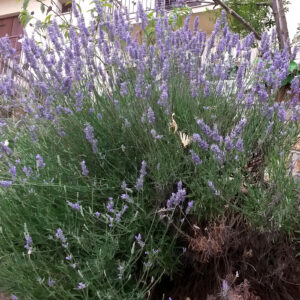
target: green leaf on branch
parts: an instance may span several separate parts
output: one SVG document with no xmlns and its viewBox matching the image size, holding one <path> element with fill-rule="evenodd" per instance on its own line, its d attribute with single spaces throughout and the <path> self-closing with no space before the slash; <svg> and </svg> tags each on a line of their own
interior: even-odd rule
<svg viewBox="0 0 300 300">
<path fill-rule="evenodd" d="M 23 9 L 26 10 L 28 6 L 29 2 L 29 0 L 24 0 L 23 5 Z"/>
<path fill-rule="evenodd" d="M 45 6 L 42 2 L 40 8 L 42 13 L 46 12 L 45 11 Z"/>
<path fill-rule="evenodd" d="M 291 83 L 294 78 L 294 76 L 290 74 L 290 75 L 287 76 L 282 82 L 282 86 L 286 86 L 286 85 Z"/>
<path fill-rule="evenodd" d="M 290 64 L 289 69 L 290 73 L 293 73 L 299 69 L 298 65 L 295 61 L 291 61 Z"/>
</svg>

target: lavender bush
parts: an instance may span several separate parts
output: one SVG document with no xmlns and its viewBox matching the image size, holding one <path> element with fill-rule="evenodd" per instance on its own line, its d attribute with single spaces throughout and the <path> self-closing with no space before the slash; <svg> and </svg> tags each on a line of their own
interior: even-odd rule
<svg viewBox="0 0 300 300">
<path fill-rule="evenodd" d="M 216 24 L 211 37 L 197 30 L 197 18 L 194 31 L 189 30 L 189 16 L 182 28 L 174 31 L 166 12 L 157 10 L 155 18 L 150 17 L 155 29 L 155 42 L 140 41 L 133 36 L 127 11 L 115 10 L 113 16 L 105 14 L 100 2 L 96 1 L 91 23 L 87 24 L 73 2 L 73 12 L 76 25 L 70 27 L 68 37 L 63 36 L 55 19 L 48 29 L 49 42 L 37 44 L 35 37 L 25 36 L 23 43 L 24 60 L 20 65 L 7 38 L 0 39 L 0 51 L 8 59 L 14 60 L 14 72 L 24 74 L 28 81 L 28 89 L 20 88 L 9 75 L 0 81 L 0 93 L 3 103 L 11 107 L 19 106 L 25 112 L 19 120 L 1 120 L 1 190 L 0 280 L 2 288 L 26 299 L 145 299 L 162 275 L 173 273 L 184 252 L 177 238 L 176 229 L 198 222 L 210 221 L 228 213 L 240 214 L 253 226 L 261 230 L 292 233 L 299 223 L 297 183 L 286 173 L 289 151 L 298 133 L 299 106 L 296 99 L 286 103 L 275 103 L 274 98 L 288 72 L 290 58 L 288 50 L 281 52 L 274 48 L 274 37 L 263 33 L 259 56 L 255 61 L 250 57 L 254 38 L 252 34 L 241 40 L 238 35 L 230 32 L 223 16 Z M 148 27 L 148 17 L 140 6 L 136 17 L 144 30 Z M 294 93 L 299 93 L 299 81 L 296 77 L 292 85 Z"/>
</svg>

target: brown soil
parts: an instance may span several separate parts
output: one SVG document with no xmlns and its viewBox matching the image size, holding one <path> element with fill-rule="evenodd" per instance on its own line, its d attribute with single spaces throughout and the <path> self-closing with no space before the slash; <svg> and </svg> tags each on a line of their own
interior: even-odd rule
<svg viewBox="0 0 300 300">
<path fill-rule="evenodd" d="M 300 250 L 296 243 L 291 242 L 276 234 L 260 233 L 249 228 L 245 222 L 238 218 L 231 217 L 229 221 L 222 219 L 217 223 L 210 224 L 207 228 L 195 226 L 187 233 L 180 231 L 183 246 L 187 248 L 180 270 L 173 278 L 163 277 L 162 281 L 153 291 L 151 300 L 171 299 L 176 300 L 215 300 L 219 299 L 238 300 L 300 300 L 300 261 L 296 259 L 296 255 Z M 226 281 L 228 289 L 222 292 L 222 284 Z"/>
</svg>

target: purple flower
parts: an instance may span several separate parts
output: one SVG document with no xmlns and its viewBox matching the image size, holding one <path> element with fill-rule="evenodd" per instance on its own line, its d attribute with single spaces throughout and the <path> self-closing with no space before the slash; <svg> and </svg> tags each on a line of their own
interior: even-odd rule
<svg viewBox="0 0 300 300">
<path fill-rule="evenodd" d="M 49 287 L 53 287 L 55 283 L 55 281 L 49 277 L 48 280 L 48 285 Z"/>
<path fill-rule="evenodd" d="M 208 180 L 208 185 L 210 188 L 215 194 L 215 195 L 219 196 L 220 195 L 220 191 L 218 190 L 217 190 L 212 181 Z"/>
<path fill-rule="evenodd" d="M 41 169 L 45 168 L 45 162 L 44 164 L 43 159 L 41 155 L 39 154 L 36 155 L 37 168 L 43 168 Z"/>
<path fill-rule="evenodd" d="M 226 136 L 225 139 L 225 146 L 227 150 L 231 150 L 235 148 L 234 147 L 233 140 L 228 136 Z"/>
<path fill-rule="evenodd" d="M 284 102 L 281 102 L 280 106 L 278 108 L 278 117 L 281 122 L 283 122 L 287 120 L 285 106 Z"/>
<path fill-rule="evenodd" d="M 193 201 L 192 199 L 191 201 L 189 201 L 186 209 L 185 212 L 186 215 L 190 213 L 190 211 L 193 207 L 194 202 Z"/>
<path fill-rule="evenodd" d="M 192 150 L 190 150 L 191 158 L 194 164 L 196 165 L 200 165 L 202 162 L 202 161 L 198 155 Z"/>
<path fill-rule="evenodd" d="M 0 186 L 3 187 L 10 187 L 11 186 L 13 182 L 11 181 L 4 180 L 0 180 Z"/>
<path fill-rule="evenodd" d="M 32 168 L 31 167 L 27 168 L 25 165 L 23 168 L 23 172 L 24 172 L 27 178 L 31 176 L 30 175 L 32 172 Z"/>
<path fill-rule="evenodd" d="M 225 156 L 225 152 L 219 149 L 221 148 L 217 147 L 219 146 L 215 144 L 212 144 L 210 148 L 211 148 L 211 149 L 215 155 L 219 163 L 222 164 L 224 162 Z"/>
<path fill-rule="evenodd" d="M 143 248 L 145 246 L 145 242 L 142 241 L 142 238 L 140 232 L 136 237 L 135 235 L 135 239 L 141 248 Z"/>
<path fill-rule="evenodd" d="M 12 165 L 11 165 L 9 170 L 9 174 L 10 173 L 12 177 L 12 181 L 14 181 L 17 175 L 16 170 L 16 166 Z"/>
<path fill-rule="evenodd" d="M 82 175 L 86 176 L 90 173 L 89 172 L 87 168 L 84 160 L 81 162 L 80 163 L 82 170 Z"/>
<path fill-rule="evenodd" d="M 197 143 L 199 147 L 203 149 L 204 150 L 208 150 L 209 146 L 207 142 L 201 138 L 199 134 L 193 134 L 193 141 Z"/>
<path fill-rule="evenodd" d="M 75 103 L 76 110 L 77 112 L 81 111 L 83 109 L 82 105 L 83 107 L 82 101 L 83 99 L 83 95 L 81 91 L 80 90 L 75 94 L 76 104 Z"/>
<path fill-rule="evenodd" d="M 127 204 L 126 206 L 125 204 L 122 209 L 122 210 L 115 214 L 115 220 L 118 222 L 120 222 L 122 216 L 126 211 L 128 208 Z"/>
<path fill-rule="evenodd" d="M 136 183 L 135 187 L 137 191 L 139 191 L 143 189 L 144 176 L 147 174 L 146 169 L 146 162 L 144 161 L 142 161 L 142 165 L 140 171 L 140 175 Z"/>
<path fill-rule="evenodd" d="M 56 232 L 56 239 L 60 240 L 62 242 L 62 246 L 66 248 L 68 247 L 67 239 L 65 237 L 61 228 L 58 228 Z"/>
<path fill-rule="evenodd" d="M 16 295 L 12 294 L 11 296 L 11 300 L 18 300 L 18 297 Z"/>
<path fill-rule="evenodd" d="M 92 145 L 92 149 L 94 153 L 97 153 L 98 151 L 98 141 L 94 136 L 94 128 L 88 123 L 87 123 L 85 128 L 84 129 L 85 136 L 88 142 Z"/>
<path fill-rule="evenodd" d="M 177 185 L 177 191 L 176 193 L 172 193 L 171 197 L 168 199 L 166 204 L 167 206 L 167 208 L 172 209 L 170 208 L 174 209 L 177 206 L 182 204 L 184 202 L 186 195 L 186 189 L 182 188 L 182 183 L 180 180 Z"/>
<path fill-rule="evenodd" d="M 70 261 L 70 259 L 71 261 L 73 257 L 71 253 L 70 255 L 66 257 L 66 260 Z"/>
<path fill-rule="evenodd" d="M 151 132 L 151 134 L 155 140 L 162 139 L 163 137 L 163 135 L 156 134 L 158 133 L 154 130 L 156 129 L 151 129 L 150 134 Z"/>
<path fill-rule="evenodd" d="M 100 216 L 100 212 L 96 211 L 94 215 L 95 215 L 96 218 L 99 218 Z"/>
<path fill-rule="evenodd" d="M 86 288 L 86 284 L 85 284 L 81 282 L 78 284 L 77 290 L 78 288 L 78 290 L 82 290 L 82 289 Z"/>
<path fill-rule="evenodd" d="M 128 202 L 129 203 L 133 203 L 133 199 L 127 194 L 122 194 L 121 196 L 122 200 L 124 200 Z"/>
<path fill-rule="evenodd" d="M 0 142 L 0 149 L 1 151 L 6 153 L 8 155 L 12 154 L 12 150 L 5 144 L 6 143 Z"/>
<path fill-rule="evenodd" d="M 80 205 L 78 202 L 74 203 L 73 203 L 69 201 L 67 201 L 67 205 L 73 209 L 73 210 L 80 211 L 81 206 Z"/>
<path fill-rule="evenodd" d="M 121 187 L 123 191 L 126 191 L 127 185 L 125 181 L 123 181 Z"/>
<path fill-rule="evenodd" d="M 227 281 L 225 280 L 223 280 L 222 283 L 222 295 L 223 297 L 227 297 L 227 295 L 229 290 L 229 286 Z"/>
<path fill-rule="evenodd" d="M 32 239 L 30 235 L 28 234 L 26 234 L 25 237 L 26 244 L 25 244 L 24 248 L 27 249 L 28 254 L 31 254 L 32 250 L 31 243 L 32 245 Z"/>
<path fill-rule="evenodd" d="M 243 141 L 241 138 L 237 140 L 236 145 L 236 149 L 241 152 L 244 150 L 243 145 Z"/>
<path fill-rule="evenodd" d="M 147 115 L 148 121 L 149 124 L 153 124 L 155 121 L 155 116 L 154 112 L 150 106 L 148 109 Z"/>
<path fill-rule="evenodd" d="M 127 82 L 124 82 L 120 84 L 120 92 L 121 96 L 124 96 L 128 94 L 128 91 L 127 84 L 128 86 Z"/>
<path fill-rule="evenodd" d="M 107 205 L 108 206 L 106 206 L 108 211 L 113 213 L 114 211 L 114 202 L 112 197 L 109 197 L 109 201 Z"/>
<path fill-rule="evenodd" d="M 212 137 L 213 133 L 213 132 L 210 127 L 206 124 L 205 123 L 202 119 L 199 119 L 195 122 L 197 122 L 197 124 L 203 132 L 207 137 Z"/>
</svg>

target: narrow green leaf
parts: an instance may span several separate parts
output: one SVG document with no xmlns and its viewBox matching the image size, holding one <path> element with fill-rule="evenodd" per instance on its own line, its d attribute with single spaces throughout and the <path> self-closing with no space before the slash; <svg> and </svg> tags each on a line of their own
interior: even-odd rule
<svg viewBox="0 0 300 300">
<path fill-rule="evenodd" d="M 29 2 L 29 0 L 24 0 L 23 5 L 23 9 L 26 10 L 28 6 Z"/>
</svg>

